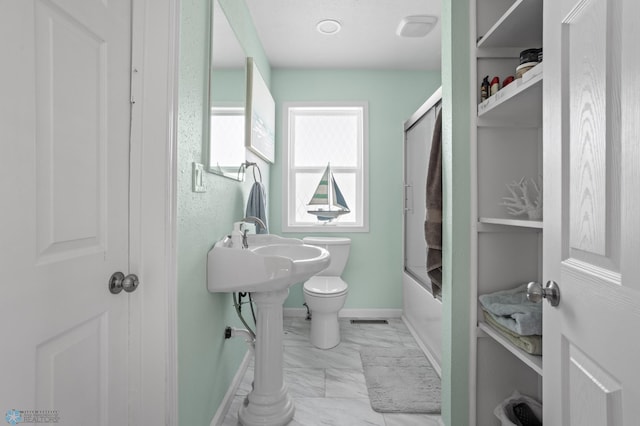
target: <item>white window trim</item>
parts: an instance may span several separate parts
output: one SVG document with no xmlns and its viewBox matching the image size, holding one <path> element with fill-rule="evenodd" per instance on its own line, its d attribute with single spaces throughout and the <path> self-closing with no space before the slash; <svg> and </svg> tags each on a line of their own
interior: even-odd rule
<svg viewBox="0 0 640 426">
<path fill-rule="evenodd" d="M 282 171 L 282 231 L 302 233 L 311 232 L 340 233 L 347 232 L 369 232 L 369 143 L 368 102 L 360 101 L 349 102 L 345 101 L 337 102 L 284 102 L 282 106 L 283 128 Z M 292 188 L 289 181 L 291 177 L 289 167 L 290 161 L 289 138 L 289 109 L 296 107 L 359 107 L 363 108 L 362 159 L 362 205 L 362 225 L 341 224 L 340 222 L 322 224 L 294 225 L 289 225 L 289 218 L 296 213 L 290 207 L 288 201 L 292 194 Z"/>
</svg>

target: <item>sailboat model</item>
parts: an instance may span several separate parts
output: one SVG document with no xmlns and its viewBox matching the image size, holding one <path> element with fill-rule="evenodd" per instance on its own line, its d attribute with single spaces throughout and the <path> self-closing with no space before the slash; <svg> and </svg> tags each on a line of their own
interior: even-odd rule
<svg viewBox="0 0 640 426">
<path fill-rule="evenodd" d="M 323 221 L 330 221 L 341 215 L 351 213 L 340 190 L 331 172 L 330 164 L 328 164 L 320 181 L 308 205 L 307 213 L 317 216 L 318 220 Z"/>
</svg>

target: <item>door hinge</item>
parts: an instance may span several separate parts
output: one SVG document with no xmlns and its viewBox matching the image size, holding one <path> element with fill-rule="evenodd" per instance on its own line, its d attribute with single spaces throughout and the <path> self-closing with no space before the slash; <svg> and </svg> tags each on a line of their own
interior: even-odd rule
<svg viewBox="0 0 640 426">
<path fill-rule="evenodd" d="M 130 102 L 133 106 L 136 102 L 136 96 L 135 94 L 137 90 L 138 84 L 137 84 L 139 72 L 137 68 L 133 67 L 131 73 L 131 91 Z"/>
</svg>

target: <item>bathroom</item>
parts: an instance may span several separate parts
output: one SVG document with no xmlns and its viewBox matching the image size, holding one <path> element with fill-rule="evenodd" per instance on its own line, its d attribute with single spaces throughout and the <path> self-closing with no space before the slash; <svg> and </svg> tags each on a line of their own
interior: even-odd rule
<svg viewBox="0 0 640 426">
<path fill-rule="evenodd" d="M 240 327 L 230 296 L 207 293 L 207 251 L 243 217 L 253 177 L 250 169 L 244 183 L 205 172 L 195 188 L 193 163 L 202 162 L 208 73 L 209 0 L 59 1 L 4 1 L 0 18 L 2 52 L 0 122 L 6 155 L 1 156 L 3 204 L 0 267 L 11 280 L 4 280 L 3 297 L 11 301 L 0 312 L 0 320 L 13 340 L 0 355 L 5 378 L 0 400 L 16 422 L 20 413 L 43 409 L 71 424 L 136 424 L 209 425 L 217 414 L 248 350 L 242 339 L 224 340 L 224 326 Z M 443 300 L 427 299 L 441 310 L 441 326 L 442 420 L 446 425 L 496 424 L 492 408 L 514 383 L 545 399 L 545 415 L 553 425 L 573 412 L 556 401 L 576 403 L 561 381 L 570 376 L 631 389 L 622 395 L 637 395 L 640 378 L 634 359 L 640 344 L 608 331 L 623 323 L 637 329 L 640 302 L 634 277 L 638 276 L 637 216 L 638 150 L 628 144 L 640 131 L 631 111 L 638 111 L 637 89 L 605 97 L 621 115 L 594 114 L 619 137 L 595 147 L 613 155 L 594 182 L 602 191 L 582 191 L 597 196 L 595 226 L 583 228 L 599 237 L 567 240 L 568 205 L 581 201 L 567 197 L 559 177 L 571 178 L 564 153 L 569 152 L 561 109 L 568 106 L 570 78 L 564 78 L 560 24 L 572 26 L 579 13 L 566 15 L 568 3 L 594 19 L 574 32 L 613 37 L 612 66 L 620 66 L 621 81 L 637 87 L 638 55 L 624 51 L 637 43 L 616 44 L 622 39 L 636 40 L 640 3 L 632 1 L 443 0 L 439 24 L 442 32 L 441 72 L 316 69 L 309 70 L 272 68 L 255 29 L 249 23 L 246 0 L 224 0 L 247 55 L 252 55 L 278 104 L 288 101 L 367 101 L 369 108 L 369 232 L 348 232 L 353 248 L 343 277 L 350 289 L 343 314 L 365 317 L 398 317 L 410 302 L 427 316 L 433 312 L 412 293 L 403 294 L 402 255 L 402 124 L 438 87 L 443 86 Z M 478 49 L 492 28 L 518 30 L 523 21 L 536 23 L 539 48 L 545 32 L 544 88 L 541 73 L 522 84 L 535 101 L 515 104 L 539 108 L 520 132 L 500 121 L 478 120 L 482 79 L 497 62 L 503 79 L 520 53 L 497 46 Z M 481 321 L 477 299 L 480 292 L 508 284 L 515 278 L 550 283 L 537 293 L 546 312 L 544 381 L 541 359 L 524 356 L 502 341 Z M 527 222 L 482 211 L 498 211 L 500 197 L 486 196 L 494 188 L 504 189 L 502 166 L 521 172 L 520 148 L 526 153 L 525 167 L 550 179 L 545 186 L 544 222 Z M 267 191 L 270 232 L 304 238 L 305 233 L 286 233 L 283 227 L 282 161 L 271 165 L 249 152 L 246 159 L 257 163 Z M 581 406 L 576 412 L 591 418 L 624 405 L 624 424 L 633 424 L 640 408 L 626 397 L 618 404 Z M 110 14 L 84 14 L 85 8 L 123 7 L 127 19 L 112 19 L 113 34 L 91 34 L 83 20 L 90 17 L 99 31 Z M 285 303 L 285 314 L 305 316 L 303 292 L 298 283 Z M 581 291 L 565 268 L 581 269 L 592 291 Z M 603 26 L 599 7 L 611 4 L 615 32 Z M 98 42 L 131 30 L 121 49 Z M 98 59 L 126 50 L 106 73 Z M 563 262 L 569 245 L 577 244 L 577 262 Z M 282 117 L 277 115 L 277 153 L 281 147 Z M 563 273 L 561 302 L 552 284 Z M 502 142 L 512 135 L 528 143 L 509 145 Z M 597 77 L 587 83 L 594 86 L 611 80 Z M 609 401 L 609 395 L 594 394 L 592 400 Z M 586 58 L 600 51 L 580 48 Z M 578 318 L 585 333 L 574 334 Z M 606 390 L 604 386 L 590 386 L 592 393 Z M 615 83 L 602 90 L 621 89 Z"/>
<path fill-rule="evenodd" d="M 379 247 L 402 246 L 402 178 L 403 156 L 402 124 L 441 84 L 440 71 L 395 71 L 316 69 L 275 69 L 270 67 L 260 45 L 249 31 L 240 35 L 247 56 L 253 56 L 276 102 L 276 162 L 270 165 L 249 151 L 247 159 L 258 164 L 268 195 L 269 231 L 279 235 L 301 238 L 306 234 L 282 232 L 282 162 L 280 158 L 282 128 L 281 105 L 287 101 L 367 101 L 369 110 L 369 232 L 330 233 L 317 235 L 348 236 L 351 240 L 351 253 L 343 278 L 350 286 L 344 311 L 356 316 L 381 317 L 400 317 L 402 309 L 402 250 L 375 250 Z M 200 113 L 205 96 L 206 51 L 193 47 L 207 44 L 207 0 L 182 3 L 182 20 L 180 71 L 181 95 L 178 150 L 179 169 L 186 172 L 179 174 L 178 214 L 178 360 L 180 424 L 209 424 L 224 397 L 247 348 L 242 339 L 222 340 L 225 325 L 240 327 L 229 296 L 206 294 L 205 256 L 214 241 L 229 232 L 231 224 L 244 216 L 247 198 L 253 181 L 252 169 L 248 170 L 247 179 L 242 183 L 205 173 L 206 193 L 191 192 L 191 162 L 201 162 L 202 118 Z M 285 315 L 299 315 L 304 311 L 301 285 L 294 285 L 285 304 Z M 227 9 L 230 21 L 237 19 L 247 27 L 247 17 L 240 6 Z"/>
<path fill-rule="evenodd" d="M 203 163 L 209 58 L 209 21 L 211 0 L 133 1 L 129 12 L 126 2 L 96 2 L 89 8 L 119 8 L 90 15 L 91 23 L 85 23 L 84 2 L 11 2 L 2 16 L 2 29 L 26 40 L 33 54 L 7 36 L 2 45 L 11 66 L 3 68 L 2 82 L 16 81 L 14 88 L 24 87 L 28 94 L 13 90 L 2 98 L 2 129 L 21 143 L 11 144 L 9 154 L 2 157 L 4 174 L 30 176 L 23 187 L 6 178 L 6 202 L 16 208 L 4 210 L 2 224 L 9 226 L 2 244 L 2 269 L 23 277 L 27 284 L 6 289 L 8 297 L 18 301 L 2 315 L 2 324 L 14 324 L 17 317 L 30 317 L 13 331 L 26 337 L 13 350 L 2 354 L 1 365 L 13 375 L 6 383 L 21 383 L 21 387 L 2 386 L 2 409 L 36 410 L 44 406 L 60 415 L 64 423 L 113 424 L 129 417 L 131 424 L 209 425 L 218 411 L 248 349 L 242 339 L 224 340 L 225 326 L 240 327 L 231 296 L 207 292 L 207 253 L 216 241 L 229 233 L 234 223 L 245 216 L 245 207 L 254 174 L 249 170 L 243 183 L 206 172 L 201 175 L 204 191 L 194 191 L 192 163 Z M 278 105 L 286 101 L 360 101 L 368 104 L 368 223 L 366 232 L 348 232 L 352 251 L 343 277 L 350 285 L 344 313 L 359 317 L 400 317 L 402 310 L 402 124 L 441 84 L 440 72 L 351 69 L 272 69 L 251 22 L 244 0 L 223 0 L 247 55 L 253 57 Z M 63 78 L 68 75 L 105 76 L 95 57 L 125 50 L 122 36 L 106 50 L 95 40 L 111 40 L 112 34 L 87 37 L 86 27 L 103 25 L 103 16 L 128 16 L 108 22 L 126 36 L 126 22 L 132 19 L 131 64 L 125 54 L 117 71 L 118 88 L 131 81 L 130 94 L 120 90 L 88 90 L 89 84 L 106 84 L 99 78 Z M 282 228 L 282 161 L 270 165 L 248 151 L 246 159 L 257 163 L 268 194 L 269 232 L 284 235 Z M 296 284 L 284 306 L 287 312 L 297 315 L 304 313 L 302 287 Z M 78 281 L 95 283 L 96 307 L 74 302 L 79 295 Z M 63 135 L 35 129 L 44 117 L 63 120 L 58 127 L 69 131 Z M 119 190 L 106 194 L 104 176 L 118 180 Z M 105 115 L 103 95 L 120 102 Z M 85 93 L 87 105 L 59 93 Z M 82 364 L 92 367 L 100 380 L 73 367 Z M 61 383 L 51 395 L 41 393 L 53 379 Z M 66 350 L 72 360 L 86 355 L 87 362 L 67 363 L 61 353 Z M 61 200 L 50 204 L 47 195 L 54 185 Z M 108 119 L 118 111 L 119 126 L 93 119 Z M 55 274 L 55 295 L 38 290 L 51 284 Z M 37 67 L 32 58 L 38 57 L 56 68 Z M 130 107 L 132 128 L 121 122 Z M 57 60 L 51 45 L 65 54 L 64 60 Z M 278 109 L 275 134 L 283 133 Z M 62 85 L 62 91 L 45 90 L 50 83 Z M 40 96 L 56 96 L 53 101 L 36 103 Z M 117 216 L 119 228 L 102 220 Z M 122 356 L 131 350 L 131 368 Z M 79 275 L 93 268 L 91 280 Z M 69 41 L 80 37 L 82 49 Z M 64 324 L 62 312 L 74 319 Z M 305 237 L 300 233 L 285 233 L 291 237 Z M 85 132 L 99 136 L 88 141 Z M 97 264 L 89 269 L 88 256 Z M 40 31 L 49 24 L 55 31 Z M 66 143 L 53 144 L 60 136 Z"/>
</svg>

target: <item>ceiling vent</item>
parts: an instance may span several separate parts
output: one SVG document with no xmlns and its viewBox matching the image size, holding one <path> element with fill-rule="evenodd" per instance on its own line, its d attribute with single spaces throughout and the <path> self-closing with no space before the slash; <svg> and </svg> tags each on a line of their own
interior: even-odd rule
<svg viewBox="0 0 640 426">
<path fill-rule="evenodd" d="M 437 22 L 438 18 L 434 16 L 426 15 L 417 15 L 413 16 L 410 16 L 403 18 L 397 30 L 397 35 L 404 37 L 424 37 L 432 30 Z"/>
</svg>

